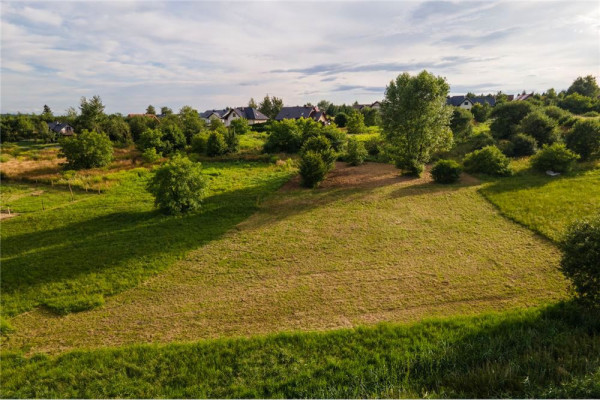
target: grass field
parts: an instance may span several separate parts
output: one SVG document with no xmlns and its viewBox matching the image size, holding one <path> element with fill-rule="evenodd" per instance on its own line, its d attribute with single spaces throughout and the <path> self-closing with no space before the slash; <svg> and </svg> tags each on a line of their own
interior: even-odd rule
<svg viewBox="0 0 600 400">
<path fill-rule="evenodd" d="M 295 333 L 247 339 L 222 339 L 189 344 L 149 345 L 76 352 L 50 357 L 39 355 L 29 358 L 14 354 L 2 356 L 2 397 L 145 398 L 254 398 L 282 397 L 287 398 L 453 397 L 464 398 L 596 398 L 600 397 L 600 320 L 598 316 L 584 315 L 570 304 L 560 304 L 551 307 L 483 316 L 427 321 L 408 326 L 388 324 L 370 327 L 321 333 Z"/>
<path fill-rule="evenodd" d="M 397 169 L 389 165 L 371 163 L 355 168 L 339 164 L 319 190 L 300 189 L 296 178 L 260 205 L 259 212 L 240 224 L 242 218 L 221 220 L 223 214 L 206 214 L 219 203 L 225 208 L 225 196 L 207 204 L 204 214 L 176 219 L 158 216 L 152 210 L 142 214 L 155 223 L 140 224 L 127 231 L 124 260 L 115 267 L 125 276 L 134 275 L 119 290 L 141 282 L 143 266 L 168 254 L 168 262 L 188 249 L 190 253 L 162 273 L 129 291 L 105 299 L 104 307 L 59 318 L 42 307 L 10 320 L 16 331 L 5 345 L 33 352 L 57 352 L 80 347 L 100 347 L 146 342 L 186 341 L 225 336 L 250 335 L 292 330 L 324 330 L 389 321 L 415 321 L 427 316 L 467 314 L 537 305 L 565 297 L 565 282 L 557 269 L 559 253 L 551 243 L 505 219 L 477 193 L 478 182 L 471 178 L 452 186 L 436 186 L 426 177 L 422 179 L 399 178 Z M 111 230 L 112 235 L 91 235 L 74 256 L 58 262 L 98 267 L 107 261 L 99 253 L 92 262 L 83 262 L 81 257 L 91 255 L 86 246 L 106 251 L 124 241 Z M 18 257 L 7 257 L 6 265 L 14 271 L 25 268 L 35 256 L 60 260 L 59 252 L 49 253 L 44 242 L 39 255 L 31 249 L 42 234 L 28 241 L 9 242 L 15 248 L 29 248 Z M 41 274 L 33 275 L 17 296 L 3 293 L 13 309 L 30 298 L 28 310 L 39 301 L 40 291 L 27 291 Z M 90 273 L 77 276 L 77 293 L 86 285 L 108 285 L 117 278 Z M 66 291 L 61 280 L 36 287 Z M 245 199 L 247 216 L 256 204 L 256 194 Z M 247 173 L 254 177 L 265 171 L 259 167 Z M 135 242 L 140 265 L 130 252 Z M 74 233 L 69 224 L 60 238 Z M 237 223 L 236 228 L 220 238 L 216 238 Z M 206 229 L 214 229 L 208 242 Z M 88 229 L 76 237 L 90 235 Z M 113 285 L 100 293 L 110 293 Z"/>
<path fill-rule="evenodd" d="M 269 164 L 233 163 L 224 164 L 205 164 L 205 171 L 211 178 L 210 193 L 201 212 L 182 218 L 164 216 L 154 209 L 152 199 L 144 188 L 150 173 L 143 168 L 119 173 L 110 177 L 121 182 L 100 195 L 75 190 L 73 202 L 67 189 L 42 185 L 3 183 L 1 191 L 3 208 L 8 206 L 19 215 L 2 222 L 2 315 L 12 316 L 42 305 L 58 313 L 62 313 L 95 307 L 104 303 L 104 295 L 111 295 L 135 286 L 148 277 L 165 268 L 187 252 L 217 238 L 253 213 L 263 197 L 276 189 L 290 177 L 290 170 Z"/>
<path fill-rule="evenodd" d="M 600 163 L 579 164 L 579 170 L 557 177 L 552 177 L 528 169 L 528 159 L 523 159 L 513 162 L 513 167 L 517 172 L 514 176 L 497 180 L 485 186 L 481 192 L 487 199 L 498 207 L 504 215 L 555 241 L 560 241 L 566 227 L 575 220 L 595 213 L 600 212 Z"/>
</svg>

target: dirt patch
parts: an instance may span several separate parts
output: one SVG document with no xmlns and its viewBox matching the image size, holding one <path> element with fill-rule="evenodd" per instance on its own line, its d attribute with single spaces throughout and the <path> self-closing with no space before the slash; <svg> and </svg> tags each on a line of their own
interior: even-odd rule
<svg viewBox="0 0 600 400">
<path fill-rule="evenodd" d="M 8 213 L 3 212 L 1 213 L 0 214 L 0 220 L 6 220 L 15 217 L 19 215 L 18 213 L 12 213 L 8 214 Z"/>
</svg>

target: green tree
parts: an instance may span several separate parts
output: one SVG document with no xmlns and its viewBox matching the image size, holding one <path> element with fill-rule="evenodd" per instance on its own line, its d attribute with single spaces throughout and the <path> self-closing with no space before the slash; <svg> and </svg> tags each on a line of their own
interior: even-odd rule
<svg viewBox="0 0 600 400">
<path fill-rule="evenodd" d="M 274 96 L 270 97 L 266 95 L 261 103 L 260 102 L 259 111 L 269 117 L 269 118 L 274 119 L 281 110 L 283 106 L 283 100 Z"/>
<path fill-rule="evenodd" d="M 363 164 L 368 154 L 363 142 L 359 142 L 356 138 L 351 138 L 348 142 L 347 156 L 346 160 L 350 165 L 355 166 Z"/>
<path fill-rule="evenodd" d="M 44 140 L 46 143 L 55 141 L 56 139 L 56 133 L 49 129 L 48 124 L 47 122 L 41 119 L 36 123 L 36 129 L 38 138 Z"/>
<path fill-rule="evenodd" d="M 207 184 L 207 180 L 202 173 L 202 168 L 200 163 L 194 163 L 186 157 L 179 155 L 175 155 L 171 160 L 156 170 L 154 177 L 148 183 L 147 189 L 155 198 L 155 206 L 170 214 L 178 214 L 193 211 L 199 209 L 202 201 L 206 194 Z"/>
<path fill-rule="evenodd" d="M 173 113 L 172 109 L 166 106 L 162 106 L 164 107 L 161 107 L 161 115 L 165 116 L 168 115 L 172 115 Z"/>
<path fill-rule="evenodd" d="M 212 131 L 208 137 L 206 147 L 206 154 L 211 157 L 222 155 L 228 152 L 228 145 L 223 134 L 218 131 Z"/>
<path fill-rule="evenodd" d="M 454 107 L 451 118 L 450 123 L 450 127 L 452 131 L 454 139 L 458 142 L 462 142 L 468 138 L 472 135 L 473 127 L 472 129 L 473 114 L 468 110 L 457 107 Z"/>
<path fill-rule="evenodd" d="M 429 161 L 433 152 L 449 149 L 452 143 L 452 134 L 449 127 L 451 111 L 451 107 L 446 106 L 446 100 L 449 90 L 449 86 L 443 77 L 437 77 L 427 71 L 423 71 L 416 76 L 412 77 L 407 73 L 401 74 L 387 86 L 384 100 L 382 104 L 383 135 L 390 147 L 397 166 L 409 174 L 418 175 L 422 172 L 424 163 Z"/>
<path fill-rule="evenodd" d="M 229 130 L 233 131 L 236 135 L 242 135 L 246 134 L 250 132 L 250 127 L 247 120 L 244 118 L 237 118 L 232 121 L 231 121 L 230 125 Z"/>
<path fill-rule="evenodd" d="M 364 121 L 364 115 L 360 112 L 355 110 L 348 118 L 347 124 L 346 125 L 348 134 L 359 134 L 365 132 L 366 128 Z"/>
<path fill-rule="evenodd" d="M 143 133 L 148 129 L 157 129 L 159 124 L 154 118 L 150 118 L 142 115 L 137 115 L 125 119 L 129 126 L 132 137 L 136 143 Z"/>
<path fill-rule="evenodd" d="M 518 131 L 535 138 L 539 147 L 545 144 L 551 144 L 558 140 L 557 125 L 556 121 L 541 111 L 534 111 L 525 116 L 521 122 L 520 122 Z"/>
<path fill-rule="evenodd" d="M 29 139 L 34 137 L 35 126 L 31 118 L 27 115 L 19 114 L 16 118 L 16 123 L 15 125 L 16 129 L 15 129 L 18 137 L 24 139 Z"/>
<path fill-rule="evenodd" d="M 109 138 L 113 141 L 125 144 L 132 142 L 132 138 L 130 125 L 124 120 L 122 116 L 118 115 L 111 115 L 101 123 L 101 127 L 102 131 L 108 134 Z"/>
<path fill-rule="evenodd" d="M 148 149 L 152 148 L 156 149 L 159 153 L 163 152 L 165 147 L 162 139 L 163 135 L 161 131 L 157 129 L 146 128 L 146 129 L 140 136 L 136 144 L 139 150 L 144 151 Z"/>
<path fill-rule="evenodd" d="M 47 105 L 44 105 L 43 107 L 43 111 L 41 115 L 42 119 L 46 122 L 52 122 L 54 118 L 51 108 Z"/>
<path fill-rule="evenodd" d="M 577 93 L 583 96 L 593 98 L 597 98 L 600 94 L 600 88 L 597 83 L 595 77 L 591 75 L 588 75 L 584 77 L 578 77 L 568 89 L 566 94 L 572 94 Z"/>
<path fill-rule="evenodd" d="M 367 126 L 375 126 L 380 125 L 381 121 L 380 114 L 378 110 L 368 107 L 363 107 L 360 111 L 360 112 L 364 117 L 364 124 Z"/>
<path fill-rule="evenodd" d="M 486 101 L 483 105 L 479 103 L 474 104 L 470 111 L 473 115 L 474 119 L 479 123 L 482 123 L 488 120 L 489 117 L 491 112 L 491 106 Z"/>
<path fill-rule="evenodd" d="M 156 115 L 156 111 L 154 106 L 153 105 L 149 105 L 146 110 L 146 114 Z"/>
<path fill-rule="evenodd" d="M 335 114 L 334 122 L 337 126 L 342 127 L 346 127 L 348 120 L 348 115 L 345 113 L 341 112 L 336 115 Z"/>
<path fill-rule="evenodd" d="M 281 152 L 294 153 L 298 152 L 301 146 L 302 146 L 303 138 L 302 132 L 297 123 L 292 120 L 286 119 L 281 121 L 274 121 L 270 123 L 269 132 L 269 136 L 268 136 L 264 146 L 264 151 L 267 153 L 272 153 Z"/>
<path fill-rule="evenodd" d="M 179 113 L 179 117 L 181 122 L 182 131 L 186 139 L 186 143 L 191 143 L 191 139 L 197 134 L 201 132 L 205 129 L 205 124 L 196 110 L 189 106 L 185 106 L 180 109 Z"/>
<path fill-rule="evenodd" d="M 258 109 L 258 106 L 254 99 L 255 98 L 251 98 L 248 103 L 248 107 L 255 109 Z"/>
<path fill-rule="evenodd" d="M 77 130 L 83 130 L 85 129 L 90 130 L 101 131 L 101 124 L 107 116 L 104 113 L 105 107 L 99 95 L 95 95 L 89 100 L 84 97 L 81 98 L 80 105 L 80 114 L 77 118 Z"/>
<path fill-rule="evenodd" d="M 598 100 L 596 100 L 578 93 L 572 93 L 562 99 L 558 102 L 558 106 L 575 114 L 583 114 L 589 111 L 591 111 L 598 107 Z"/>
<path fill-rule="evenodd" d="M 113 160 L 113 146 L 108 136 L 103 133 L 99 133 L 94 131 L 83 130 L 80 134 L 62 139 L 61 144 L 60 156 L 66 157 L 68 164 L 68 169 L 83 169 L 107 166 Z"/>
<path fill-rule="evenodd" d="M 321 110 L 327 112 L 325 111 L 329 109 L 329 107 L 333 105 L 334 104 L 326 100 L 320 100 L 317 104 L 318 108 Z"/>
<path fill-rule="evenodd" d="M 162 139 L 164 146 L 163 153 L 169 153 L 173 151 L 180 150 L 184 149 L 186 145 L 186 138 L 183 132 L 179 126 L 175 124 L 161 124 L 160 129 L 162 133 Z"/>
<path fill-rule="evenodd" d="M 509 139 L 510 137 L 518 132 L 518 126 L 522 119 L 534 109 L 534 107 L 531 103 L 524 101 L 513 101 L 497 105 L 492 112 L 491 116 L 494 120 L 490 126 L 490 130 L 492 134 L 497 140 L 504 139 Z"/>
<path fill-rule="evenodd" d="M 299 166 L 299 170 L 301 178 L 302 185 L 306 187 L 313 188 L 319 185 L 324 179 L 329 169 L 322 157 L 319 153 L 312 151 L 307 151 L 302 154 Z"/>
<path fill-rule="evenodd" d="M 334 150 L 332 149 L 330 141 L 324 136 L 313 136 L 308 139 L 303 145 L 300 151 L 301 155 L 307 152 L 313 152 L 319 154 L 325 163 L 328 170 L 333 168 L 335 164 L 336 159 L 336 155 Z"/>
<path fill-rule="evenodd" d="M 600 158 L 600 120 L 596 119 L 583 119 L 576 122 L 571 132 L 568 133 L 565 139 L 567 147 L 571 150 L 579 154 L 583 160 L 590 160 Z"/>
</svg>

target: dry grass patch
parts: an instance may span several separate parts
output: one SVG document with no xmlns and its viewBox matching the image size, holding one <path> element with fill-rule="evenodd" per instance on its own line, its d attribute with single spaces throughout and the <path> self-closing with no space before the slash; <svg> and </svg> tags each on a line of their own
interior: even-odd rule
<svg viewBox="0 0 600 400">
<path fill-rule="evenodd" d="M 566 284 L 557 269 L 559 252 L 549 241 L 504 218 L 478 194 L 476 182 L 467 177 L 465 183 L 447 186 L 434 185 L 429 178 L 411 180 L 397 177 L 397 172 L 387 165 L 371 164 L 351 168 L 339 163 L 337 168 L 318 190 L 285 189 L 262 203 L 258 212 L 221 238 L 192 251 L 180 262 L 138 287 L 107 299 L 103 308 L 59 317 L 38 309 L 10 320 L 16 331 L 6 345 L 10 348 L 25 348 L 30 351 L 58 352 L 79 347 L 100 347 L 135 343 L 185 341 L 214 337 L 247 335 L 295 330 L 322 330 L 388 321 L 412 321 L 431 316 L 479 313 L 485 310 L 502 310 L 540 304 L 564 297 Z"/>
</svg>

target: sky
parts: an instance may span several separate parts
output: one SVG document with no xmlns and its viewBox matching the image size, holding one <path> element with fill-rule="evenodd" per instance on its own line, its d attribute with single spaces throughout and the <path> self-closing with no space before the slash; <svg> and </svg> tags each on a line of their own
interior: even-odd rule
<svg viewBox="0 0 600 400">
<path fill-rule="evenodd" d="M 81 97 L 100 95 L 108 113 L 140 113 L 149 105 L 171 107 L 174 111 L 188 104 L 201 111 L 214 108 L 245 106 L 252 96 L 258 103 L 267 94 L 282 98 L 285 105 L 300 105 L 325 99 L 337 103 L 369 103 L 383 98 L 386 85 L 401 72 L 415 74 L 424 69 L 446 78 L 453 94 L 498 92 L 513 93 L 566 89 L 577 76 L 591 75 L 600 76 L 600 1 L 567 1 L 371 2 L 346 1 L 260 2 L 152 1 L 140 2 L 110 1 L 1 1 L 0 112 L 40 113 L 44 104 L 49 105 L 55 114 L 63 114 L 68 107 L 78 107 Z"/>
</svg>

